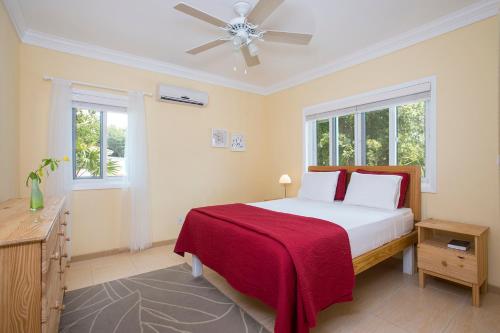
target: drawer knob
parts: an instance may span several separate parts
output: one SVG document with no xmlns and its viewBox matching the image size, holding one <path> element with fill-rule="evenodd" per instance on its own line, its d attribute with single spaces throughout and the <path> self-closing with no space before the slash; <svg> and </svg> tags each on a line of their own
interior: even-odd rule
<svg viewBox="0 0 500 333">
<path fill-rule="evenodd" d="M 51 261 L 52 260 L 57 260 L 61 257 L 60 256 L 59 252 L 57 252 L 53 254 L 50 256 Z"/>
<path fill-rule="evenodd" d="M 447 267 L 447 262 L 443 260 L 442 262 L 441 260 L 441 264 L 445 267 Z"/>
<path fill-rule="evenodd" d="M 59 304 L 59 303 L 60 302 L 56 301 L 54 306 L 50 308 L 56 310 L 60 310 L 60 311 L 64 310 L 65 306 L 63 304 Z"/>
</svg>

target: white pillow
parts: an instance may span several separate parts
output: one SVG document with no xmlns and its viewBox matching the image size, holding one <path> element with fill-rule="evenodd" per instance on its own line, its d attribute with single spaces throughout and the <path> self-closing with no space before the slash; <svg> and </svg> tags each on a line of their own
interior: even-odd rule
<svg viewBox="0 0 500 333">
<path fill-rule="evenodd" d="M 401 176 L 393 175 L 386 175 L 364 174 L 356 172 L 352 172 L 350 180 L 343 203 L 346 204 L 357 205 L 394 210 L 397 208 L 400 192 Z"/>
<path fill-rule="evenodd" d="M 337 186 L 337 182 L 340 171 L 336 171 L 334 172 L 312 172 L 304 173 L 300 190 L 299 189 L 298 197 L 302 199 L 319 200 L 317 201 L 333 202 Z"/>
</svg>

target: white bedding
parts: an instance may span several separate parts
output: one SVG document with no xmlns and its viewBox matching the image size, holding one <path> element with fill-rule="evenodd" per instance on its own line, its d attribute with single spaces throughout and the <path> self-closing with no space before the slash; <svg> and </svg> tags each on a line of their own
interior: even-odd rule
<svg viewBox="0 0 500 333">
<path fill-rule="evenodd" d="M 336 223 L 344 228 L 348 234 L 353 258 L 358 256 L 383 245 L 408 233 L 413 229 L 414 224 L 412 211 L 408 208 L 404 208 L 393 210 L 389 210 L 342 204 L 341 202 L 330 203 L 296 198 L 285 199 L 254 203 L 248 204 L 250 205 L 274 211 L 316 218 Z"/>
</svg>

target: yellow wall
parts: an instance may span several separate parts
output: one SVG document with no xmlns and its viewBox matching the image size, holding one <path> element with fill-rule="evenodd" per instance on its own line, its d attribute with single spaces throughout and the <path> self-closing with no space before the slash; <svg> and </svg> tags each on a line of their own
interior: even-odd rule
<svg viewBox="0 0 500 333">
<path fill-rule="evenodd" d="M 191 207 L 233 201 L 245 201 L 260 200 L 264 199 L 267 148 L 263 96 L 159 74 L 26 45 L 21 46 L 20 146 L 20 174 L 24 175 L 38 163 L 47 153 L 47 127 L 51 85 L 41 77 L 47 75 L 155 93 L 157 84 L 161 82 L 209 92 L 210 100 L 208 107 L 200 108 L 158 102 L 150 97 L 145 97 L 149 145 L 153 234 L 156 241 L 176 238 L 180 227 L 177 223 L 178 217 L 183 217 Z M 73 255 L 96 252 L 120 247 L 127 243 L 127 235 L 122 233 L 121 220 L 121 190 L 74 191 L 73 240 Z M 223 128 L 246 135 L 247 151 L 242 153 L 232 152 L 228 149 L 218 149 L 210 147 L 211 127 Z M 23 195 L 28 194 L 20 176 L 19 185 Z"/>
<path fill-rule="evenodd" d="M 19 49 L 20 43 L 15 30 L 4 7 L 3 3 L 0 2 L 0 160 L 0 202 L 18 195 L 18 188 L 17 184 L 18 174 L 18 117 L 19 71 Z"/>
<path fill-rule="evenodd" d="M 491 18 L 385 56 L 272 95 L 266 99 L 267 116 L 272 135 L 269 140 L 271 174 L 269 184 L 283 173 L 289 173 L 294 181 L 291 193 L 297 190 L 302 170 L 302 111 L 304 107 L 422 78 L 433 75 L 437 76 L 437 194 L 423 193 L 423 217 L 442 218 L 486 225 L 491 227 L 490 242 L 490 283 L 500 287 L 500 250 L 499 175 L 497 163 L 499 148 L 499 87 L 498 76 L 499 38 L 497 18 Z M 274 185 L 270 190 L 278 195 L 280 189 Z"/>
</svg>

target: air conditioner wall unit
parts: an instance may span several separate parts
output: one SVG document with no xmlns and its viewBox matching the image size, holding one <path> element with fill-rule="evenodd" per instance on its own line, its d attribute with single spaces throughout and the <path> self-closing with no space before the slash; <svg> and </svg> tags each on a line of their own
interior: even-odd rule
<svg viewBox="0 0 500 333">
<path fill-rule="evenodd" d="M 158 94 L 157 94 L 159 101 L 170 102 L 200 106 L 206 106 L 208 103 L 208 93 L 204 92 L 187 89 L 173 86 L 160 84 L 158 87 Z"/>
</svg>

